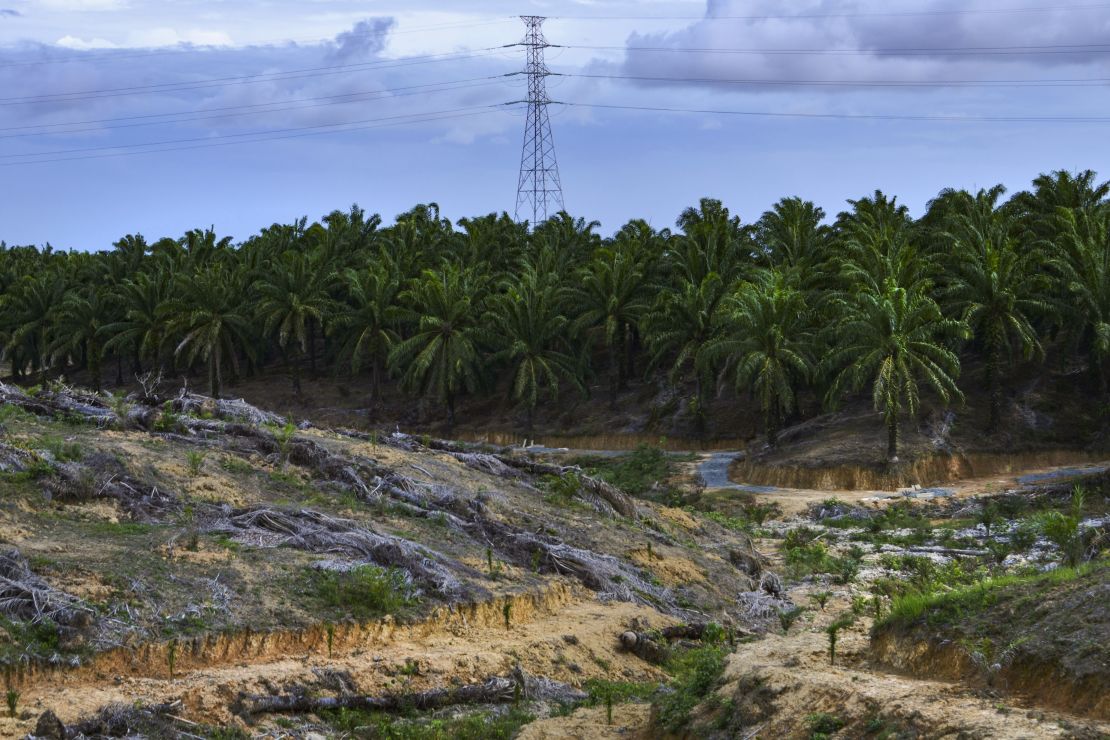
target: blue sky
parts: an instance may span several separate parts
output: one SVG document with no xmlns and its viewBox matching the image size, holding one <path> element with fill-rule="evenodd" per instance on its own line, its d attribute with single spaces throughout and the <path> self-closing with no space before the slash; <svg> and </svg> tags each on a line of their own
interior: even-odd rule
<svg viewBox="0 0 1110 740">
<path fill-rule="evenodd" d="M 499 77 L 523 67 L 521 40 L 520 12 L 548 15 L 548 41 L 564 46 L 547 52 L 552 71 L 569 75 L 550 79 L 551 98 L 574 103 L 810 114 L 1023 117 L 1109 117 L 1110 4 L 1084 0 L 719 0 L 468 2 L 298 0 L 0 0 L 0 167 L 5 185 L 0 203 L 0 238 L 11 244 L 52 244 L 58 248 L 101 249 L 128 232 L 157 238 L 211 225 L 239 240 L 276 221 L 318 217 L 355 202 L 388 220 L 417 203 L 436 201 L 449 218 L 513 209 L 523 123 L 521 110 L 495 107 L 524 96 L 522 77 Z M 942 187 L 985 187 L 1001 182 L 1018 191 L 1042 170 L 1093 168 L 1110 178 L 1105 122 L 965 122 L 769 117 L 554 107 L 552 117 L 568 211 L 602 223 L 605 234 L 638 216 L 662 228 L 703 195 L 722 199 L 747 222 L 787 194 L 813 199 L 830 214 L 877 188 L 896 194 L 917 214 Z M 119 157 L 137 143 L 168 151 Z M 629 46 L 676 51 L 629 52 Z M 743 85 L 712 80 L 761 80 Z"/>
</svg>

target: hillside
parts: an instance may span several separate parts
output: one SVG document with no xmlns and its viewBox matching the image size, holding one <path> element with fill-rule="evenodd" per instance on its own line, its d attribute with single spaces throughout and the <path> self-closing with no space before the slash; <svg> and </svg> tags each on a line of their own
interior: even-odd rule
<svg viewBox="0 0 1110 740">
<path fill-rule="evenodd" d="M 1096 646 L 1107 644 L 1104 614 L 1107 484 L 1105 476 L 1081 478 L 1082 497 L 1062 475 L 1011 490 L 968 490 L 949 500 L 826 501 L 797 513 L 786 492 L 701 491 L 682 470 L 686 460 L 644 450 L 618 457 L 546 455 L 398 433 L 298 424 L 240 400 L 217 400 L 184 391 L 166 396 L 109 396 L 55 384 L 39 390 L 0 385 L 0 654 L 10 712 L 0 720 L 0 735 L 18 737 L 260 737 L 473 738 L 742 737 L 771 733 L 785 737 L 1097 737 L 1106 732 L 1106 662 Z M 961 645 L 1019 644 L 1039 661 L 1068 667 L 1090 701 L 1065 703 L 1021 683 L 1017 658 L 992 685 L 970 670 L 939 674 L 920 663 L 918 645 L 947 639 Z M 1019 592 L 979 601 L 986 610 L 960 628 L 908 616 L 954 589 L 976 594 L 997 584 L 1020 583 Z M 1063 605 L 1030 612 L 997 635 L 990 626 L 1028 602 Z M 1047 529 L 1048 520 L 1071 522 L 1072 530 Z"/>
</svg>

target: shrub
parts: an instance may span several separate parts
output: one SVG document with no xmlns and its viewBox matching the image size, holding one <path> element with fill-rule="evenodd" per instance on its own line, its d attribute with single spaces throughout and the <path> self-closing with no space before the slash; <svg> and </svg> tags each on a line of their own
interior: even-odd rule
<svg viewBox="0 0 1110 740">
<path fill-rule="evenodd" d="M 822 712 L 808 715 L 807 719 L 807 723 L 811 732 L 811 740 L 824 740 L 841 729 L 845 726 L 845 722 L 837 716 L 832 714 Z"/>
<path fill-rule="evenodd" d="M 710 695 L 725 667 L 727 648 L 720 646 L 703 646 L 676 655 L 667 666 L 674 676 L 670 686 L 673 690 L 657 700 L 657 722 L 667 732 L 677 733 L 688 724 L 692 710 Z"/>
</svg>

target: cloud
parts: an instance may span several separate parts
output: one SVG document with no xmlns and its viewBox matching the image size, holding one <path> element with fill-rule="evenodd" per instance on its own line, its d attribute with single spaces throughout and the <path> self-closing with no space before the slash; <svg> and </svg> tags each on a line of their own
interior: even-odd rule
<svg viewBox="0 0 1110 740">
<path fill-rule="evenodd" d="M 342 32 L 336 36 L 330 58 L 337 61 L 347 61 L 373 57 L 381 53 L 384 49 L 388 40 L 388 34 L 397 24 L 391 16 L 360 21 L 349 31 Z"/>
<path fill-rule="evenodd" d="M 1035 78 L 1054 70 L 1079 71 L 1110 70 L 1107 53 L 1084 48 L 1059 54 L 1066 46 L 1103 45 L 1110 28 L 1110 17 L 1096 8 L 1028 13 L 963 13 L 968 6 L 958 0 L 933 0 L 920 5 L 921 15 L 899 15 L 898 7 L 879 0 L 819 0 L 798 5 L 785 12 L 780 2 L 735 2 L 731 0 L 706 0 L 705 18 L 675 32 L 631 34 L 625 46 L 663 48 L 671 51 L 627 51 L 619 70 L 625 75 L 674 78 L 767 80 L 780 83 L 788 81 L 866 81 L 937 82 L 954 79 Z M 765 92 L 789 89 L 779 85 L 754 86 L 712 85 L 718 89 Z M 951 54 L 930 50 L 975 47 L 974 53 Z M 703 49 L 734 49 L 739 53 L 705 53 Z M 796 53 L 824 49 L 822 54 Z"/>
<path fill-rule="evenodd" d="M 17 10 L 13 9 L 5 8 L 0 8 L 0 17 L 22 17 L 22 13 Z"/>
</svg>

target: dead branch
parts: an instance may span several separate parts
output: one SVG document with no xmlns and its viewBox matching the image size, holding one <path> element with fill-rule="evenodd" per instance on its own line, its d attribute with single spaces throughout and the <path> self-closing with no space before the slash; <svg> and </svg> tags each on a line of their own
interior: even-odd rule
<svg viewBox="0 0 1110 740">
<path fill-rule="evenodd" d="M 350 520 L 333 517 L 311 510 L 287 510 L 262 507 L 233 510 L 207 526 L 207 531 L 227 535 L 256 546 L 285 546 L 320 554 L 334 554 L 383 567 L 394 567 L 402 570 L 422 585 L 446 597 L 460 597 L 467 590 L 447 565 L 449 561 L 441 555 L 400 537 L 376 533 Z"/>
<path fill-rule="evenodd" d="M 52 622 L 63 627 L 79 629 L 91 624 L 96 613 L 75 597 L 54 588 L 33 573 L 27 560 L 16 548 L 0 550 L 0 615 L 20 621 L 38 623 Z"/>
</svg>

